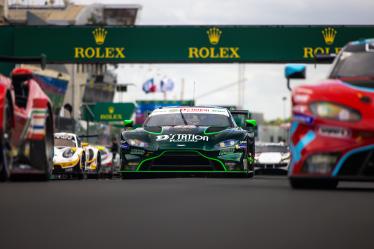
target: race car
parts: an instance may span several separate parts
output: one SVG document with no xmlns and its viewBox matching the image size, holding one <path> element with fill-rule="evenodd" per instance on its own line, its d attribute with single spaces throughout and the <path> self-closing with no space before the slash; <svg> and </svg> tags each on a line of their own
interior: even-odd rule
<svg viewBox="0 0 374 249">
<path fill-rule="evenodd" d="M 290 130 L 292 159 L 289 171 L 289 178 L 292 188 L 335 188 L 340 180 L 374 180 L 374 39 L 351 42 L 345 46 L 335 59 L 332 69 L 327 79 L 316 85 L 303 85 L 296 88 L 292 91 L 292 122 Z M 285 73 L 288 79 L 301 77 L 305 71 L 302 67 L 290 65 L 286 67 Z"/>
<path fill-rule="evenodd" d="M 290 161 L 290 152 L 288 147 L 283 143 L 269 143 L 257 142 L 255 148 L 254 168 L 256 173 L 264 173 L 287 174 L 288 168 Z"/>
<path fill-rule="evenodd" d="M 60 133 L 54 133 L 54 144 L 55 142 L 53 161 L 53 175 L 60 176 L 66 175 L 67 176 L 76 177 L 79 179 L 84 179 L 86 160 L 86 154 L 85 150 L 82 146 L 82 143 L 80 139 L 77 135 L 73 133 L 68 133 L 62 132 Z"/>
<path fill-rule="evenodd" d="M 101 177 L 103 177 L 112 178 L 114 170 L 113 158 L 113 154 L 109 151 L 109 149 L 104 146 L 96 145 L 95 147 L 99 150 L 100 154 L 101 162 L 100 172 L 99 172 Z"/>
<path fill-rule="evenodd" d="M 51 173 L 53 164 L 52 160 L 53 150 L 53 143 L 54 121 L 52 109 L 52 104 L 50 100 L 40 87 L 38 83 L 34 80 L 32 72 L 29 69 L 17 68 L 11 72 L 11 79 L 0 74 L 0 145 L 1 149 L 0 158 L 0 181 L 16 178 L 22 179 L 49 180 Z"/>
<path fill-rule="evenodd" d="M 92 146 L 87 143 L 82 143 L 82 145 L 85 151 L 86 157 L 86 159 L 85 172 L 88 178 L 99 178 L 100 174 L 101 162 L 101 157 L 99 149 L 95 146 Z"/>
<path fill-rule="evenodd" d="M 165 107 L 154 110 L 148 117 L 141 128 L 121 132 L 121 178 L 138 177 L 157 174 L 166 174 L 177 175 L 181 174 L 194 175 L 198 174 L 228 176 L 253 177 L 253 165 L 249 162 L 248 145 L 249 136 L 247 131 L 237 126 L 231 114 L 226 108 L 212 107 Z M 131 125 L 131 121 L 126 121 L 125 125 Z M 253 121 L 249 120 L 247 124 L 251 125 Z"/>
</svg>

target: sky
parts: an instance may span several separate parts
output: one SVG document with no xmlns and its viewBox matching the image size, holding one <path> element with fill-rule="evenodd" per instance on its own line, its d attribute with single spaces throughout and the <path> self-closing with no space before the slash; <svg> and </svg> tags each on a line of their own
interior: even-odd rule
<svg viewBox="0 0 374 249">
<path fill-rule="evenodd" d="M 293 25 L 308 24 L 313 25 L 374 24 L 374 16 L 371 12 L 374 8 L 374 0 L 349 1 L 343 0 L 243 0 L 201 0 L 197 1 L 177 0 L 110 0 L 106 1 L 84 0 L 76 0 L 73 2 L 82 4 L 101 3 L 138 4 L 142 6 L 137 22 L 138 25 L 279 25 L 286 24 Z M 223 91 L 208 95 L 206 93 L 238 80 L 238 64 L 121 64 L 117 71 L 119 83 L 131 83 L 136 85 L 129 87 L 128 93 L 116 98 L 120 101 L 132 101 L 136 99 L 164 99 L 161 93 L 147 95 L 140 90 L 143 82 L 152 77 L 159 78 L 169 78 L 173 80 L 176 86 L 173 92 L 167 95 L 168 99 L 180 98 L 183 92 L 184 99 L 192 99 L 195 95 L 197 104 L 237 105 L 238 88 L 235 84 Z M 245 64 L 245 94 L 244 108 L 257 112 L 262 112 L 268 120 L 284 116 L 284 107 L 286 107 L 286 116 L 290 111 L 290 103 L 282 101 L 283 96 L 289 98 L 289 92 L 286 87 L 286 82 L 283 75 L 284 65 L 278 64 Z M 325 78 L 329 70 L 329 66 L 321 65 L 307 65 L 307 80 L 294 81 L 293 86 L 305 83 L 313 84 L 319 80 Z M 184 89 L 181 85 L 184 80 Z"/>
</svg>

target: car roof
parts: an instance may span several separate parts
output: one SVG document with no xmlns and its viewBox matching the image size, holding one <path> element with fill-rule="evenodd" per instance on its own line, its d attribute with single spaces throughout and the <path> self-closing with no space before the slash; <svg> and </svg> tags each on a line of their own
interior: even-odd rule
<svg viewBox="0 0 374 249">
<path fill-rule="evenodd" d="M 374 38 L 369 38 L 371 39 L 363 39 L 355 41 L 353 41 L 347 44 L 347 45 L 344 49 L 344 51 L 351 52 L 374 52 Z"/>
<path fill-rule="evenodd" d="M 227 109 L 227 108 L 219 106 L 212 106 L 207 105 L 203 106 L 165 106 L 157 108 L 158 109 L 162 109 L 177 108 L 208 108 L 223 109 Z"/>
</svg>

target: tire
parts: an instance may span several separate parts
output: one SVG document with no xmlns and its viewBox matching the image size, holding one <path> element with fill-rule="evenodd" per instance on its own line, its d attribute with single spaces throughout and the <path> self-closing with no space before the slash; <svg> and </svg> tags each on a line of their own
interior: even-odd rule
<svg viewBox="0 0 374 249">
<path fill-rule="evenodd" d="M 289 179 L 291 187 L 295 189 L 334 189 L 336 188 L 338 184 L 338 180 L 332 179 L 307 179 L 303 178 L 299 179 L 291 178 Z"/>
<path fill-rule="evenodd" d="M 243 159 L 241 165 L 241 166 L 243 169 L 247 168 L 247 172 L 243 173 L 239 175 L 237 175 L 241 178 L 252 178 L 254 175 L 253 164 L 249 163 L 247 159 Z M 246 164 L 246 168 L 245 166 Z"/>
<path fill-rule="evenodd" d="M 46 120 L 45 129 L 45 138 L 41 141 L 32 141 L 30 144 L 30 163 L 33 168 L 41 169 L 43 172 L 43 174 L 37 176 L 37 180 L 46 181 L 50 179 L 52 173 L 53 165 L 53 159 L 54 139 L 54 135 L 53 119 L 52 112 L 48 109 L 48 115 Z"/>
<path fill-rule="evenodd" d="M 86 157 L 85 153 L 83 153 L 81 158 L 79 162 L 76 167 L 75 173 L 76 173 L 77 178 L 81 180 L 85 178 L 85 163 Z"/>
<path fill-rule="evenodd" d="M 97 156 L 97 160 L 96 173 L 96 178 L 98 179 L 100 178 L 101 162 L 101 156 L 99 152 L 98 152 Z"/>
<path fill-rule="evenodd" d="M 3 131 L 0 135 L 0 150 L 1 148 L 0 157 L 0 181 L 5 181 L 9 179 L 10 177 L 10 170 L 13 160 L 12 155 L 11 157 L 11 152 L 12 122 L 12 114 L 13 112 L 11 104 L 12 102 L 9 96 L 8 95 L 5 99 L 4 105 L 3 124 Z"/>
</svg>

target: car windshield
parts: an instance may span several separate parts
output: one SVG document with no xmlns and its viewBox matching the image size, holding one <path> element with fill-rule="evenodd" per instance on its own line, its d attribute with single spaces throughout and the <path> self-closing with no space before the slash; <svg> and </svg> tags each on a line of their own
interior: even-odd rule
<svg viewBox="0 0 374 249">
<path fill-rule="evenodd" d="M 76 145 L 73 139 L 62 138 L 60 137 L 55 137 L 54 140 L 54 145 L 57 147 L 61 146 L 62 147 L 76 147 Z"/>
<path fill-rule="evenodd" d="M 360 77 L 374 77 L 374 52 L 343 52 L 339 57 L 337 62 L 330 75 L 330 78 L 339 78 Z M 371 84 L 374 84 L 374 81 L 371 81 Z"/>
<path fill-rule="evenodd" d="M 276 152 L 285 153 L 289 152 L 289 151 L 287 146 L 277 145 L 269 145 L 265 146 L 256 146 L 255 148 L 255 152 L 257 153 L 272 152 Z"/>
<path fill-rule="evenodd" d="M 222 127 L 233 127 L 233 124 L 228 116 L 219 114 L 192 113 L 185 113 L 177 112 L 179 113 L 168 114 L 152 115 L 145 121 L 144 125 L 145 127 L 166 126 L 194 125 L 199 126 Z"/>
</svg>

